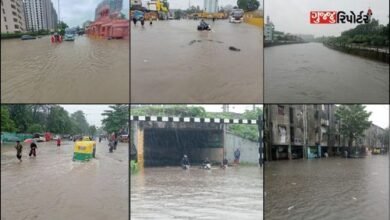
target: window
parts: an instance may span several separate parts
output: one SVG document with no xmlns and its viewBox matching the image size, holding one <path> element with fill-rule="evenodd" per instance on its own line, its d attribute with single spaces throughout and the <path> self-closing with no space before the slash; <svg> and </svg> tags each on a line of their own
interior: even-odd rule
<svg viewBox="0 0 390 220">
<path fill-rule="evenodd" d="M 19 29 L 19 25 L 16 24 L 14 25 L 15 29 Z"/>
<path fill-rule="evenodd" d="M 13 21 L 15 22 L 19 21 L 15 18 L 13 18 Z"/>
<path fill-rule="evenodd" d="M 16 9 L 15 5 L 11 4 L 11 8 Z"/>
<path fill-rule="evenodd" d="M 7 31 L 8 29 L 8 25 L 5 25 L 6 29 Z"/>
</svg>

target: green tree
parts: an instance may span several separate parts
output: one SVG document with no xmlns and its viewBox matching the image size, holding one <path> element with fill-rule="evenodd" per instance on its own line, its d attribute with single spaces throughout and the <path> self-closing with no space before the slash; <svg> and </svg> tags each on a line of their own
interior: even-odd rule
<svg viewBox="0 0 390 220">
<path fill-rule="evenodd" d="M 73 130 L 74 134 L 88 134 L 89 132 L 89 125 L 87 121 L 83 111 L 79 110 L 79 111 L 74 112 L 71 116 L 73 127 L 74 129 Z"/>
<path fill-rule="evenodd" d="M 259 1 L 255 0 L 237 0 L 237 4 L 239 8 L 244 10 L 245 11 L 253 11 L 257 10 L 260 6 L 260 5 Z"/>
<path fill-rule="evenodd" d="M 32 133 L 32 134 L 36 133 L 40 133 L 44 132 L 44 128 L 43 130 L 42 125 L 38 124 L 32 124 L 32 126 L 31 124 L 27 130 L 28 133 Z"/>
<path fill-rule="evenodd" d="M 47 130 L 53 133 L 62 134 L 68 133 L 72 133 L 72 127 L 73 125 L 67 111 L 62 107 L 60 106 L 52 106 L 48 115 L 47 124 Z"/>
<path fill-rule="evenodd" d="M 129 115 L 129 110 L 128 105 L 112 105 L 108 107 L 110 108 L 110 110 L 106 110 L 101 114 L 106 117 L 102 120 L 102 123 L 105 131 L 109 132 L 109 133 L 113 132 L 117 132 L 121 129 L 127 129 L 128 125 Z"/>
<path fill-rule="evenodd" d="M 372 112 L 368 112 L 365 110 L 365 106 L 361 105 L 342 105 L 337 108 L 335 115 L 337 119 L 341 121 L 340 131 L 343 136 L 347 138 L 348 143 L 348 147 L 352 147 L 353 142 L 364 136 L 364 131 L 370 127 L 371 121 L 368 120 Z"/>
<path fill-rule="evenodd" d="M 96 132 L 97 134 L 97 129 L 95 125 L 91 125 L 90 127 L 89 125 L 89 133 L 91 136 L 95 136 Z"/>
<path fill-rule="evenodd" d="M 16 131 L 21 133 L 26 132 L 28 128 L 32 121 L 32 116 L 31 105 L 21 105 L 15 104 L 17 105 L 8 105 L 8 112 L 9 110 L 11 120 L 15 123 Z"/>
<path fill-rule="evenodd" d="M 15 132 L 17 130 L 13 121 L 10 117 L 10 115 L 7 107 L 5 106 L 1 106 L 1 132 Z"/>
</svg>

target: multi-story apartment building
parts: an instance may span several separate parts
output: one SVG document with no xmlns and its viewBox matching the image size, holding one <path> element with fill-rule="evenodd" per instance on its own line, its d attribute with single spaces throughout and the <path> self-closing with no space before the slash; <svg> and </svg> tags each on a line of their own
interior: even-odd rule
<svg viewBox="0 0 390 220">
<path fill-rule="evenodd" d="M 218 0 L 204 0 L 204 11 L 210 13 L 214 13 L 218 12 Z"/>
<path fill-rule="evenodd" d="M 24 32 L 26 31 L 25 16 L 24 17 L 23 1 L 21 0 L 1 0 L 1 33 L 19 33 Z"/>
<path fill-rule="evenodd" d="M 322 157 L 326 153 L 330 156 L 342 153 L 344 148 L 347 147 L 347 139 L 340 134 L 340 121 L 336 119 L 335 113 L 337 108 L 335 105 L 265 105 L 264 110 L 264 118 L 265 122 L 264 126 L 265 152 L 265 159 L 270 160 L 307 158 Z M 364 132 L 365 136 L 352 145 L 359 146 L 370 148 L 375 147 L 385 148 L 383 138 L 385 130 L 375 125 L 371 125 L 371 127 Z"/>
<path fill-rule="evenodd" d="M 123 0 L 102 0 L 98 5 L 95 10 L 95 20 L 97 20 L 101 16 L 100 12 L 101 12 L 103 8 L 108 8 L 110 13 L 111 14 L 116 13 L 120 14 L 121 11 L 123 7 Z M 137 3 L 142 1 L 136 1 Z M 133 1 L 132 3 L 134 4 Z"/>
<path fill-rule="evenodd" d="M 51 0 L 24 0 L 24 9 L 27 29 L 30 31 L 47 30 L 52 30 L 56 29 L 58 22 L 57 12 L 56 11 Z"/>
</svg>

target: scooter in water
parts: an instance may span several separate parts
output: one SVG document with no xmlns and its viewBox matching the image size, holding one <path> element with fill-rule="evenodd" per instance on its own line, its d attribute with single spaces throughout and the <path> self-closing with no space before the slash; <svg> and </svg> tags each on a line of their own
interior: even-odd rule
<svg viewBox="0 0 390 220">
<path fill-rule="evenodd" d="M 190 168 L 190 165 L 182 165 L 182 169 L 187 170 L 191 169 Z"/>
<path fill-rule="evenodd" d="M 211 168 L 211 164 L 209 163 L 205 163 L 207 164 L 202 164 L 201 169 L 210 170 Z"/>
<path fill-rule="evenodd" d="M 114 146 L 114 142 L 113 141 L 109 143 L 109 153 L 113 153 Z"/>
<path fill-rule="evenodd" d="M 199 31 L 203 31 L 208 30 L 206 31 L 211 31 L 211 26 L 207 24 L 208 25 L 198 25 L 197 30 Z"/>
</svg>

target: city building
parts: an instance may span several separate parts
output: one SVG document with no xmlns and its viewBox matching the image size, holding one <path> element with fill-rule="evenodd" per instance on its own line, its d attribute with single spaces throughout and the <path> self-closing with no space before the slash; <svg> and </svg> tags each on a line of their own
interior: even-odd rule
<svg viewBox="0 0 390 220">
<path fill-rule="evenodd" d="M 86 27 L 86 33 L 90 36 L 108 39 L 123 39 L 123 38 L 127 39 L 129 35 L 129 20 L 122 17 L 121 11 L 122 9 L 122 0 L 103 0 L 97 7 L 95 11 L 97 14 L 94 16 L 97 18 Z"/>
<path fill-rule="evenodd" d="M 101 16 L 101 11 L 108 8 L 109 10 L 110 15 L 116 14 L 120 14 L 123 7 L 123 0 L 103 0 L 103 1 L 99 3 L 95 10 L 95 20 L 99 19 L 102 15 Z"/>
<path fill-rule="evenodd" d="M 50 30 L 52 31 L 56 29 L 58 22 L 57 12 L 56 11 L 51 0 L 24 0 L 24 11 L 27 30 L 31 31 L 46 30 Z"/>
<path fill-rule="evenodd" d="M 337 108 L 336 105 L 331 104 L 329 105 L 265 105 L 264 109 L 265 155 L 265 160 L 270 160 L 293 159 L 323 157 L 326 153 L 330 156 L 337 155 L 341 155 L 344 149 L 348 146 L 347 139 L 340 134 L 340 121 L 336 119 L 335 113 Z M 376 147 L 385 148 L 383 139 L 385 130 L 373 124 L 371 127 L 364 132 L 364 137 L 354 143 L 353 146 L 365 147 L 371 149 Z"/>
<path fill-rule="evenodd" d="M 274 37 L 273 34 L 274 36 L 274 28 L 275 30 L 274 24 L 270 21 L 270 17 L 268 16 L 267 15 L 266 23 L 264 27 L 264 40 L 267 41 L 273 41 Z"/>
<path fill-rule="evenodd" d="M 217 13 L 218 11 L 218 0 L 204 0 L 204 12 L 211 13 Z"/>
<path fill-rule="evenodd" d="M 23 1 L 21 0 L 1 0 L 1 33 L 19 33 L 24 32 L 26 31 L 25 16 L 24 17 Z"/>
</svg>

